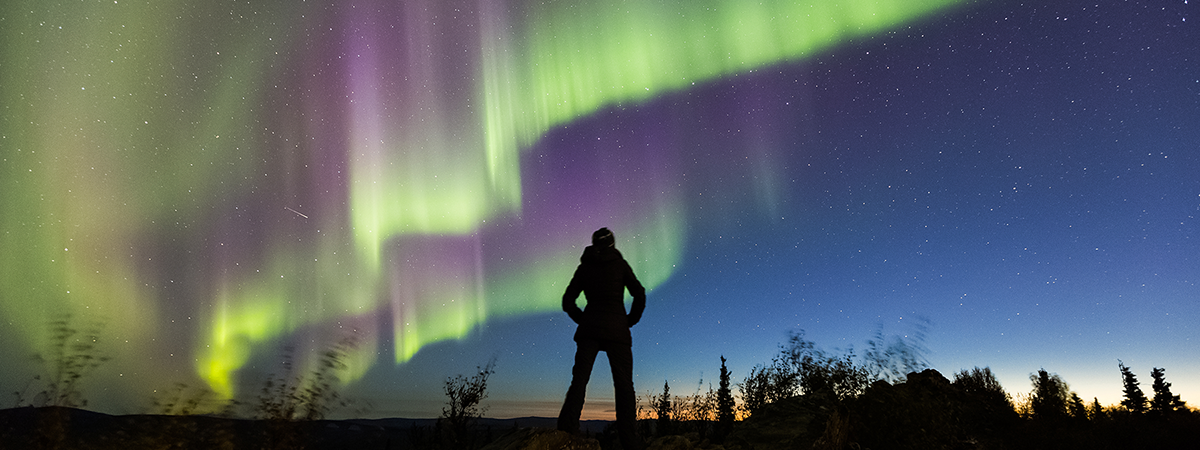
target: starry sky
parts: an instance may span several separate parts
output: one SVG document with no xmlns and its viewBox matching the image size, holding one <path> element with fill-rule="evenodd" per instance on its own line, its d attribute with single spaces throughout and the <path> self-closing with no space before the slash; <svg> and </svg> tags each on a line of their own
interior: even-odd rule
<svg viewBox="0 0 1200 450">
<path fill-rule="evenodd" d="M 555 416 L 569 381 L 574 325 L 559 309 L 561 294 L 592 231 L 607 226 L 649 293 L 645 317 L 633 330 L 636 390 L 688 394 L 715 384 L 723 354 L 737 382 L 756 364 L 768 363 L 789 331 L 800 330 L 826 351 L 862 350 L 873 334 L 922 337 L 930 365 L 945 374 L 989 365 L 1010 393 L 1029 393 L 1029 375 L 1042 368 L 1061 375 L 1081 397 L 1116 404 L 1122 395 L 1118 359 L 1135 370 L 1148 393 L 1151 367 L 1163 367 L 1174 392 L 1194 405 L 1200 397 L 1200 270 L 1197 216 L 1200 212 L 1200 34 L 1188 0 L 1030 4 L 1013 1 L 621 1 L 351 0 L 347 1 L 15 0 L 0 7 L 0 353 L 0 387 L 16 392 L 47 367 L 32 356 L 52 351 L 47 323 L 65 315 L 108 357 L 81 385 L 90 409 L 137 414 L 179 383 L 223 399 L 253 396 L 290 348 L 298 371 L 310 370 L 322 350 L 353 337 L 341 388 L 373 417 L 435 417 L 441 412 L 443 381 L 495 360 L 486 406 L 490 417 Z M 585 418 L 612 418 L 612 390 L 603 357 L 593 376 Z"/>
</svg>

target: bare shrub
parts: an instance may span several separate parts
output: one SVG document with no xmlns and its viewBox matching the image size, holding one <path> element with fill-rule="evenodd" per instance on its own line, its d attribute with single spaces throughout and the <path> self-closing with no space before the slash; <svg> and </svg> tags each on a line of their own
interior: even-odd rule
<svg viewBox="0 0 1200 450">
<path fill-rule="evenodd" d="M 489 378 L 495 371 L 495 359 L 493 358 L 485 366 L 477 367 L 477 373 L 469 378 L 460 374 L 445 381 L 444 390 L 447 400 L 438 423 L 440 443 L 443 447 L 460 449 L 476 447 L 477 441 L 470 428 L 486 411 L 481 402 L 487 398 L 487 383 Z"/>
<path fill-rule="evenodd" d="M 358 346 L 357 336 L 348 336 L 323 352 L 317 362 L 317 366 L 312 372 L 291 377 L 284 375 L 271 376 L 265 381 L 258 397 L 254 416 L 259 419 L 288 421 L 299 420 L 321 420 L 337 408 L 348 406 L 350 402 L 342 398 L 338 390 L 340 374 L 347 369 L 345 361 L 349 352 Z M 285 352 L 281 362 L 281 373 L 286 374 L 293 372 L 293 349 L 289 348 Z"/>
<path fill-rule="evenodd" d="M 47 376 L 35 375 L 21 391 L 14 392 L 16 406 L 39 406 L 84 407 L 87 403 L 80 390 L 81 383 L 84 378 L 109 358 L 99 353 L 99 335 L 104 326 L 99 322 L 93 322 L 81 330 L 75 327 L 70 314 L 63 314 L 49 323 L 50 339 L 47 355 L 35 355 L 36 359 L 47 365 Z"/>
</svg>

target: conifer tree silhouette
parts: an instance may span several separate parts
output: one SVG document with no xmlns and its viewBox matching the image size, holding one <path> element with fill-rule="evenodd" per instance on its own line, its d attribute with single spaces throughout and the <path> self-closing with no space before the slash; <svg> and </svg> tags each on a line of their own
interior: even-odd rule
<svg viewBox="0 0 1200 450">
<path fill-rule="evenodd" d="M 1088 420 L 1087 408 L 1084 402 L 1078 394 L 1074 392 L 1071 392 L 1069 403 L 1068 405 L 1070 414 L 1073 418 L 1080 420 Z"/>
<path fill-rule="evenodd" d="M 669 391 L 669 383 L 664 380 L 664 388 L 661 396 L 652 399 L 652 408 L 656 414 L 657 434 L 662 435 L 668 434 L 673 428 L 672 420 L 673 412 L 672 400 Z"/>
<path fill-rule="evenodd" d="M 731 374 L 726 365 L 726 359 L 721 355 L 721 364 L 719 382 L 719 386 L 716 395 L 717 418 L 716 435 L 718 442 L 723 441 L 724 437 L 731 431 L 735 420 L 735 413 L 736 403 L 731 391 L 730 378 Z"/>
<path fill-rule="evenodd" d="M 1121 405 L 1131 412 L 1139 414 L 1143 413 L 1147 411 L 1147 399 L 1140 387 L 1135 374 L 1119 360 L 1119 366 L 1123 379 L 1124 388 L 1123 390 L 1124 398 L 1121 402 Z"/>
<path fill-rule="evenodd" d="M 1103 406 L 1099 403 L 1098 397 L 1094 397 L 1093 402 L 1089 408 L 1089 417 L 1092 421 L 1103 420 L 1107 418 L 1107 414 Z"/>
<path fill-rule="evenodd" d="M 723 426 L 727 426 L 733 422 L 735 418 L 734 412 L 735 404 L 730 385 L 730 372 L 726 366 L 726 359 L 721 355 L 721 363 L 719 383 L 717 394 L 717 414 L 718 422 Z"/>
<path fill-rule="evenodd" d="M 1153 381 L 1152 388 L 1154 393 L 1154 397 L 1150 402 L 1150 411 L 1158 413 L 1164 413 L 1173 412 L 1182 409 L 1185 404 L 1180 398 L 1180 396 L 1172 394 L 1170 390 L 1171 383 L 1165 381 L 1165 369 L 1161 368 L 1153 368 L 1151 374 Z"/>
</svg>

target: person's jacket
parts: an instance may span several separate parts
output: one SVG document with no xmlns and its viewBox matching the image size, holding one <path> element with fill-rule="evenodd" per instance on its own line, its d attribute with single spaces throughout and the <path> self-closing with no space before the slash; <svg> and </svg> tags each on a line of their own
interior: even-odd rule
<svg viewBox="0 0 1200 450">
<path fill-rule="evenodd" d="M 645 308 L 646 297 L 644 288 L 618 250 L 610 246 L 601 247 L 589 246 L 584 250 L 581 260 L 563 296 L 563 309 L 578 326 L 573 340 L 596 339 L 631 344 L 632 340 L 629 328 L 639 321 Z M 626 288 L 633 297 L 632 309 L 626 314 L 624 303 L 624 295 Z M 576 300 L 582 291 L 588 303 L 582 311 L 576 304 Z"/>
</svg>

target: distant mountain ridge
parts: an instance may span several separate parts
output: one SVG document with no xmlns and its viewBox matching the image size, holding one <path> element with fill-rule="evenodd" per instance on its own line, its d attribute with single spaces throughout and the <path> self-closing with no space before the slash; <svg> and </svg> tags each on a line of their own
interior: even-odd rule
<svg viewBox="0 0 1200 450">
<path fill-rule="evenodd" d="M 505 419 L 484 418 L 478 419 L 477 426 L 483 428 L 490 427 L 497 430 L 507 428 L 548 428 L 553 429 L 557 427 L 557 418 L 538 417 L 531 416 Z M 406 429 L 414 427 L 433 427 L 439 419 L 380 418 L 382 419 L 346 419 L 339 422 L 348 422 L 363 425 Z M 580 420 L 581 431 L 585 433 L 602 433 L 604 428 L 614 422 L 605 420 Z"/>
</svg>

